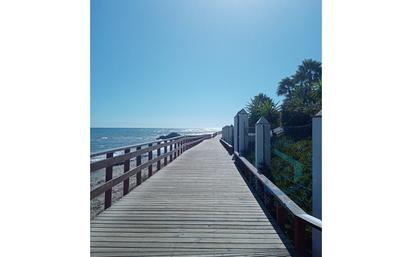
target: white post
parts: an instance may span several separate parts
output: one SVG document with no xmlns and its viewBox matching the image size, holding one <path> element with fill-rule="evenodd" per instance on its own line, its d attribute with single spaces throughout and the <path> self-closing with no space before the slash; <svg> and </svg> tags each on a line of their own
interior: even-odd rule
<svg viewBox="0 0 412 257">
<path fill-rule="evenodd" d="M 222 138 L 224 141 L 225 135 L 225 130 L 224 132 L 225 128 L 226 127 L 222 127 Z"/>
<path fill-rule="evenodd" d="M 321 111 L 312 118 L 312 203 L 313 215 L 317 218 L 322 219 L 322 116 Z M 322 256 L 322 241 L 321 232 L 316 229 L 312 229 L 312 252 L 314 257 L 318 257 Z"/>
<path fill-rule="evenodd" d="M 239 121 L 238 123 L 239 119 L 238 114 L 236 114 L 234 118 L 234 138 L 233 142 L 234 150 L 235 152 L 239 152 L 239 132 L 238 134 L 239 128 Z"/>
<path fill-rule="evenodd" d="M 246 152 L 248 148 L 248 129 L 249 125 L 248 122 L 248 113 L 243 109 L 237 113 L 238 119 L 238 147 L 238 151 L 240 155 L 244 155 Z"/>
<path fill-rule="evenodd" d="M 228 129 L 228 140 L 230 141 L 228 141 L 233 147 L 233 131 L 234 133 L 233 129 L 234 131 L 233 125 L 230 125 Z"/>
<path fill-rule="evenodd" d="M 255 125 L 255 166 L 258 170 L 260 172 L 262 171 L 264 166 L 268 167 L 270 164 L 270 123 L 263 117 L 261 117 L 257 122 Z"/>
</svg>

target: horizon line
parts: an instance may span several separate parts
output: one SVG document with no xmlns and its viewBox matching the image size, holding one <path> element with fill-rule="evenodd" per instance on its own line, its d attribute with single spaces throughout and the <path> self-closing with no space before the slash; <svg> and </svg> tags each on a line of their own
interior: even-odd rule
<svg viewBox="0 0 412 257">
<path fill-rule="evenodd" d="M 90 127 L 91 129 L 94 128 L 128 128 L 126 129 L 133 128 L 139 128 L 156 129 L 221 129 L 217 127 L 111 127 L 105 126 L 103 127 Z"/>
</svg>

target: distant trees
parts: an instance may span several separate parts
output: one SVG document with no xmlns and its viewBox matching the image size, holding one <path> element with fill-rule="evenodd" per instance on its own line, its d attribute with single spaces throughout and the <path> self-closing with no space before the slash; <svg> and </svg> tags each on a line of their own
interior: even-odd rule
<svg viewBox="0 0 412 257">
<path fill-rule="evenodd" d="M 311 136 L 311 120 L 314 115 L 321 110 L 322 106 L 321 102 L 322 92 L 322 67 L 320 62 L 310 59 L 305 59 L 298 67 L 295 73 L 288 77 L 283 78 L 278 84 L 278 87 L 276 92 L 278 96 L 283 96 L 284 100 L 281 106 L 277 103 L 275 104 L 270 97 L 262 93 L 260 93 L 252 98 L 246 107 L 249 114 L 249 126 L 253 128 L 257 121 L 261 116 L 265 117 L 271 124 L 272 128 L 282 125 L 286 134 L 298 140 L 299 139 L 307 138 Z"/>
<path fill-rule="evenodd" d="M 246 108 L 249 114 L 249 126 L 254 127 L 258 119 L 263 116 L 268 120 L 272 128 L 278 127 L 280 119 L 280 108 L 277 103 L 276 105 L 270 97 L 262 93 L 260 93 L 253 97 L 248 104 Z"/>
<path fill-rule="evenodd" d="M 306 138 L 311 136 L 311 119 L 315 114 L 321 110 L 322 70 L 321 63 L 310 59 L 305 59 L 294 74 L 281 80 L 278 85 L 277 94 L 285 97 L 284 101 L 281 108 L 282 116 L 282 123 L 285 133 L 295 138 Z"/>
<path fill-rule="evenodd" d="M 276 105 L 270 97 L 262 93 L 260 93 L 252 98 L 246 107 L 249 114 L 249 126 L 253 128 L 257 121 L 262 115 L 271 123 L 272 129 L 282 125 L 286 134 L 297 140 L 311 137 L 311 121 L 313 116 L 322 109 L 321 101 L 322 93 L 322 67 L 320 62 L 310 59 L 305 59 L 298 67 L 295 73 L 288 77 L 283 78 L 278 84 L 278 87 L 276 92 L 278 96 L 283 96 L 284 100 L 281 106 L 277 102 Z"/>
</svg>

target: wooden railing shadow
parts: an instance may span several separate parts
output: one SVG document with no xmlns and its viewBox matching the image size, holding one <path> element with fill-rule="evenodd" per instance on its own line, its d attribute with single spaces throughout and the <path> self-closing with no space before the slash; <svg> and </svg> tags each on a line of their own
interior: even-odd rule
<svg viewBox="0 0 412 257">
<path fill-rule="evenodd" d="M 311 256 L 311 242 L 309 239 L 311 234 L 311 230 L 315 229 L 321 232 L 322 230 L 322 223 L 319 219 L 308 214 L 294 202 L 281 190 L 265 176 L 261 173 L 244 157 L 240 156 L 238 152 L 234 151 L 233 146 L 221 138 L 220 141 L 223 146 L 233 158 L 236 166 L 255 195 L 266 210 L 265 211 L 270 215 L 269 219 L 276 222 L 275 229 L 280 229 L 283 233 L 283 237 L 287 236 L 288 240 L 292 242 L 297 254 L 301 256 Z"/>
</svg>

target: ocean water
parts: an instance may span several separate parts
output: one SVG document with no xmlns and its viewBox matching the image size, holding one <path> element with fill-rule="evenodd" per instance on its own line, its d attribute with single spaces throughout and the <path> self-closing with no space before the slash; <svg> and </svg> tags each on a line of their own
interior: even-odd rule
<svg viewBox="0 0 412 257">
<path fill-rule="evenodd" d="M 188 135 L 208 133 L 212 133 L 218 131 L 218 129 L 200 128 L 91 128 L 91 153 L 98 152 L 113 148 L 136 144 L 139 144 L 156 140 L 156 138 L 162 135 L 166 135 L 172 132 L 176 132 L 182 135 Z"/>
</svg>

